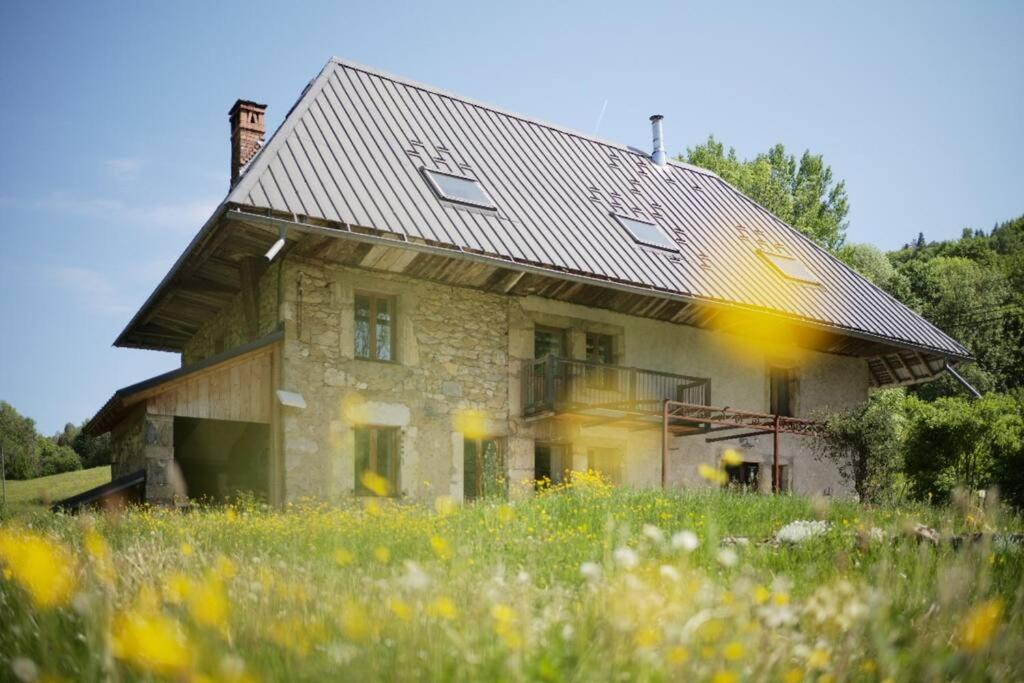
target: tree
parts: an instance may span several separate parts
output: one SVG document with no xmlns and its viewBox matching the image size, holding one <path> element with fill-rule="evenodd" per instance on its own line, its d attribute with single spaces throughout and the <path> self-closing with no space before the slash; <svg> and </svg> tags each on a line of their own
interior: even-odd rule
<svg viewBox="0 0 1024 683">
<path fill-rule="evenodd" d="M 854 407 L 829 413 L 822 417 L 823 428 L 815 442 L 816 458 L 834 463 L 845 482 L 851 483 L 862 502 L 881 503 L 899 496 L 899 487 L 893 485 L 902 468 L 901 446 L 905 424 L 903 412 L 904 392 L 901 388 L 875 392 L 866 402 Z"/>
<path fill-rule="evenodd" d="M 751 160 L 739 160 L 733 147 L 726 151 L 722 143 L 710 135 L 706 142 L 686 151 L 684 161 L 713 171 L 780 218 L 828 249 L 835 250 L 844 242 L 849 206 L 844 181 L 834 182 L 831 168 L 824 163 L 822 156 L 805 151 L 798 164 L 794 155 L 789 155 L 781 143 Z"/>
<path fill-rule="evenodd" d="M 79 427 L 75 428 L 75 434 L 70 444 L 73 449 L 80 457 L 83 467 L 88 468 L 111 464 L 112 458 L 112 447 L 109 433 L 94 437 L 86 434 L 84 428 L 87 422 L 83 422 Z"/>
<path fill-rule="evenodd" d="M 914 296 L 909 279 L 897 269 L 882 250 L 870 244 L 845 244 L 837 250 L 837 257 L 879 287 L 897 299 L 909 305 L 914 301 Z"/>
<path fill-rule="evenodd" d="M 9 403 L 0 400 L 0 444 L 4 448 L 6 479 L 26 479 L 36 476 L 37 452 L 37 435 L 34 420 L 23 416 Z"/>
<path fill-rule="evenodd" d="M 82 463 L 77 453 L 68 446 L 58 445 L 54 440 L 44 437 L 38 437 L 38 466 L 36 476 L 47 476 L 64 472 L 82 470 Z"/>
</svg>

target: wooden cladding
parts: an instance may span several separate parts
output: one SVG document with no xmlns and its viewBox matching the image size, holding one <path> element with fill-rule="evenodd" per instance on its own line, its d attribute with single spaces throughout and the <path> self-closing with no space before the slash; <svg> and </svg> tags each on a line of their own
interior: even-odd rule
<svg viewBox="0 0 1024 683">
<path fill-rule="evenodd" d="M 271 389 L 273 346 L 268 346 L 153 388 L 138 397 L 146 401 L 147 413 L 197 418 L 263 423 L 271 422 L 272 404 L 272 393 Z"/>
</svg>

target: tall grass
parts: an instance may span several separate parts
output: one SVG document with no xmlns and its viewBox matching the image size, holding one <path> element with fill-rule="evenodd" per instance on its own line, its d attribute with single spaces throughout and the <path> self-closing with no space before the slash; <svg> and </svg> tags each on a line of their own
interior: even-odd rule
<svg viewBox="0 0 1024 683">
<path fill-rule="evenodd" d="M 180 511 L 141 508 L 120 514 L 72 516 L 40 515 L 0 525 L 0 678 L 53 676 L 71 680 L 580 680 L 787 680 L 1021 680 L 1024 676 L 1024 554 L 1012 543 L 993 544 L 989 535 L 958 548 L 921 542 L 906 533 L 909 526 L 921 522 L 947 533 L 1017 530 L 1022 522 L 974 499 L 949 508 L 867 509 L 856 504 L 712 492 L 681 493 L 611 489 L 592 477 L 579 477 L 576 484 L 517 503 L 487 502 L 460 507 L 442 499 L 434 506 L 397 505 L 378 498 L 335 507 L 309 501 L 279 512 L 249 505 Z M 773 534 L 792 520 L 829 521 L 828 531 L 796 545 L 772 543 Z"/>
</svg>

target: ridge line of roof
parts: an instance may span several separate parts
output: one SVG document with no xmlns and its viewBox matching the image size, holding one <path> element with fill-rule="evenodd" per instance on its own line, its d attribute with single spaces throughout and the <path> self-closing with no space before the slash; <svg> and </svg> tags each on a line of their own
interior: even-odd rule
<svg viewBox="0 0 1024 683">
<path fill-rule="evenodd" d="M 501 107 L 493 105 L 440 88 L 353 61 L 332 56 L 328 63 L 359 71 L 433 94 L 516 119 L 591 142 L 613 148 L 643 158 L 650 160 L 649 155 L 632 147 L 532 117 Z M 713 177 L 720 178 L 714 171 L 670 158 L 666 162 L 675 167 Z"/>
</svg>

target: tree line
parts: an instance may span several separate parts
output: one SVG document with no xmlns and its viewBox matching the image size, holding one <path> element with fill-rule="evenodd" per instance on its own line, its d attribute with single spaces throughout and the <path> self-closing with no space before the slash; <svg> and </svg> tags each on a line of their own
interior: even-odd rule
<svg viewBox="0 0 1024 683">
<path fill-rule="evenodd" d="M 34 420 L 21 414 L 9 403 L 0 400 L 0 445 L 3 449 L 6 479 L 27 479 L 111 464 L 111 447 L 109 433 L 99 437 L 90 437 L 83 432 L 84 422 L 80 425 L 67 423 L 62 431 L 50 436 L 43 436 L 37 432 Z"/>
</svg>

